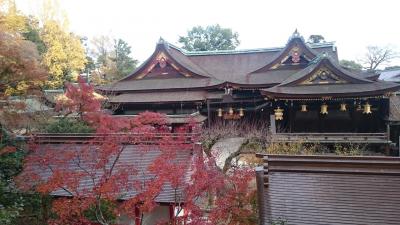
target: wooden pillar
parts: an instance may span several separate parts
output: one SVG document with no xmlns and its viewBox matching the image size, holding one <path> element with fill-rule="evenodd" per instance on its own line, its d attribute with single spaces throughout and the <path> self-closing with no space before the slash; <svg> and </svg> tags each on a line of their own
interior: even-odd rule
<svg viewBox="0 0 400 225">
<path fill-rule="evenodd" d="M 289 105 L 289 118 L 288 116 L 289 122 L 288 120 L 289 124 L 289 132 L 292 133 L 293 131 L 293 105 L 291 105 L 293 104 Z"/>
<path fill-rule="evenodd" d="M 399 135 L 399 139 L 398 150 L 398 155 L 400 158 L 400 137 Z"/>
<path fill-rule="evenodd" d="M 275 115 L 271 114 L 270 117 L 270 130 L 272 134 L 276 134 L 277 133 L 276 124 Z"/>
<path fill-rule="evenodd" d="M 173 224 L 174 224 L 175 215 L 174 214 L 174 206 L 173 205 L 169 205 L 169 213 L 170 223 Z"/>
<path fill-rule="evenodd" d="M 141 214 L 140 209 L 137 205 L 135 208 L 135 225 L 141 225 Z"/>
<path fill-rule="evenodd" d="M 211 120 L 210 122 L 211 118 L 210 105 L 210 101 L 211 100 L 207 99 L 207 115 L 208 119 L 207 117 L 208 125 L 209 129 L 211 125 Z"/>
</svg>

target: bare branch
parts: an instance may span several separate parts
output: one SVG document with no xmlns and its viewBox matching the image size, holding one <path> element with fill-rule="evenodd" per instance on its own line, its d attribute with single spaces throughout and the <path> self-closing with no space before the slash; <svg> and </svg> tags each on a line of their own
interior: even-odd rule
<svg viewBox="0 0 400 225">
<path fill-rule="evenodd" d="M 396 58 L 400 55 L 392 48 L 388 46 L 383 47 L 377 46 L 367 46 L 367 51 L 361 61 L 364 65 L 364 68 L 368 70 L 374 71 L 380 66 L 391 62 L 391 60 Z"/>
</svg>

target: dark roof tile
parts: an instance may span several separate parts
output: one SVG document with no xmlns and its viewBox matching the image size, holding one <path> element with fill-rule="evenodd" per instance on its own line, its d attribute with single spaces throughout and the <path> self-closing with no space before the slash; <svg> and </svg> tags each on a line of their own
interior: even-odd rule
<svg viewBox="0 0 400 225">
<path fill-rule="evenodd" d="M 130 182 L 153 179 L 154 175 L 148 170 L 150 165 L 160 154 L 160 150 L 156 145 L 152 146 L 146 146 L 145 150 L 143 150 L 137 145 L 126 145 L 115 167 L 117 170 L 128 166 L 133 167 L 139 172 L 135 175 L 131 175 L 129 180 Z M 41 144 L 39 150 L 30 154 L 45 154 L 45 151 L 58 151 L 64 155 L 63 151 L 80 151 L 87 150 L 87 145 L 77 144 L 70 143 L 72 144 Z M 178 190 L 173 189 L 168 182 L 164 184 L 161 193 L 155 198 L 156 202 L 164 203 L 175 202 L 176 197 L 182 200 L 183 192 L 183 188 L 178 188 Z M 52 173 L 48 167 L 43 166 L 38 162 L 29 160 L 23 173 L 31 174 L 32 173 L 37 174 L 43 180 L 48 180 Z M 187 149 L 180 151 L 177 155 L 176 162 L 190 164 L 192 156 L 191 151 Z M 78 190 L 82 191 L 86 190 L 90 190 L 93 186 L 91 179 L 87 176 L 84 176 L 79 182 L 79 186 Z M 79 167 L 74 162 L 67 165 L 67 170 L 80 171 L 84 171 L 80 168 L 92 168 L 88 161 L 83 161 Z M 120 194 L 120 199 L 123 200 L 134 197 L 138 192 L 133 188 L 125 192 Z M 71 195 L 62 189 L 57 189 L 50 194 L 54 196 L 63 196 L 67 197 Z"/>
</svg>

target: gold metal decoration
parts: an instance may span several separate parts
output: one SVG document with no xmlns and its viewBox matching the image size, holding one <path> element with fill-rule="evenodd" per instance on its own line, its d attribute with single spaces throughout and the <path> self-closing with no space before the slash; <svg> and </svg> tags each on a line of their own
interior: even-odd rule
<svg viewBox="0 0 400 225">
<path fill-rule="evenodd" d="M 324 115 L 328 114 L 328 105 L 325 103 L 324 102 L 321 106 L 321 110 L 320 113 Z"/>
<path fill-rule="evenodd" d="M 365 114 L 371 114 L 372 113 L 371 108 L 371 106 L 367 101 L 365 105 L 364 103 L 364 107 L 363 112 Z"/>
<path fill-rule="evenodd" d="M 228 113 L 229 111 L 229 115 L 233 115 L 234 111 L 232 107 L 230 107 Z"/>
<path fill-rule="evenodd" d="M 242 117 L 244 116 L 244 110 L 245 109 L 241 108 L 239 110 L 239 116 Z"/>
<path fill-rule="evenodd" d="M 307 105 L 306 104 L 302 104 L 301 107 L 301 112 L 307 112 L 308 110 L 307 109 Z"/>
<path fill-rule="evenodd" d="M 340 111 L 345 112 L 343 111 L 347 111 L 347 105 L 345 103 L 341 103 L 340 106 Z"/>
<path fill-rule="evenodd" d="M 305 85 L 316 84 L 316 83 L 320 84 L 339 83 L 347 83 L 349 82 L 336 75 L 330 70 L 328 68 L 322 67 L 311 75 L 308 79 L 300 83 L 301 84 Z"/>
<path fill-rule="evenodd" d="M 278 107 L 274 110 L 275 114 L 275 120 L 283 120 L 283 114 L 284 110 L 279 107 Z"/>
<path fill-rule="evenodd" d="M 222 112 L 223 114 L 223 111 L 220 107 L 217 111 L 218 115 L 217 113 L 218 117 L 222 117 L 223 116 Z"/>
</svg>

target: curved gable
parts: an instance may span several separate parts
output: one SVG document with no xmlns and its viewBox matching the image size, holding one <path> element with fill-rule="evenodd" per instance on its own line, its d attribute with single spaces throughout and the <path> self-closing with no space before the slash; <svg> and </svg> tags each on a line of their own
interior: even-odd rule
<svg viewBox="0 0 400 225">
<path fill-rule="evenodd" d="M 204 71 L 194 65 L 190 61 L 183 53 L 179 52 L 171 52 L 169 48 L 168 43 L 161 39 L 160 39 L 153 54 L 137 69 L 131 74 L 120 80 L 120 81 L 133 80 L 147 79 L 158 78 L 175 78 L 182 77 L 205 78 L 211 77 Z"/>
<path fill-rule="evenodd" d="M 342 68 L 330 59 L 324 54 L 321 56 L 319 56 L 308 66 L 302 70 L 294 74 L 282 82 L 279 86 L 287 86 L 306 85 L 329 84 L 358 84 L 371 83 L 371 80 L 364 79 Z"/>
<path fill-rule="evenodd" d="M 305 66 L 314 59 L 318 54 L 313 50 L 305 43 L 303 38 L 296 30 L 291 37 L 286 45 L 284 49 L 281 50 L 273 60 L 269 62 L 264 66 L 252 72 L 252 73 L 256 73 L 265 72 L 269 70 L 281 69 L 296 68 L 300 68 Z"/>
</svg>

